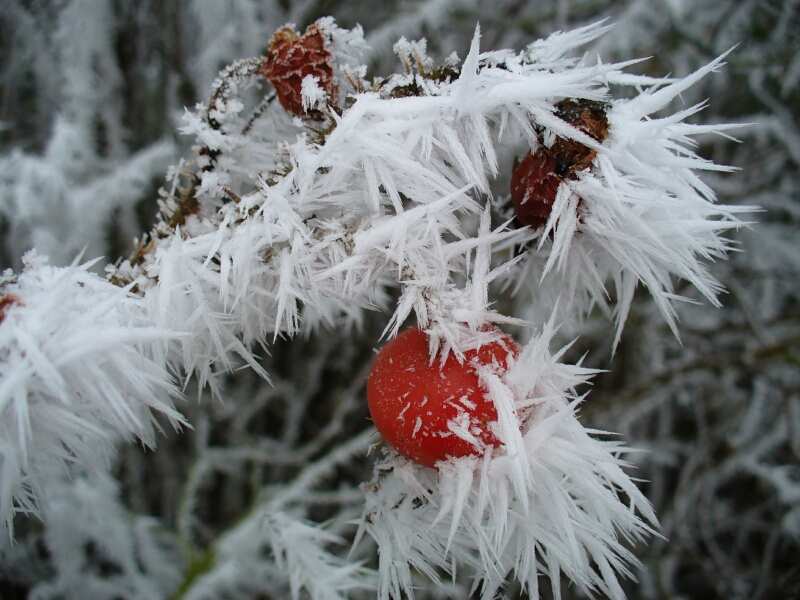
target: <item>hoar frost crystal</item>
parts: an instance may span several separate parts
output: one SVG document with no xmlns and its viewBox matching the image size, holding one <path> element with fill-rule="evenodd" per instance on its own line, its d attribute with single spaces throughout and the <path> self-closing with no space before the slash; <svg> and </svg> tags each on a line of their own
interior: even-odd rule
<svg viewBox="0 0 800 600">
<path fill-rule="evenodd" d="M 267 56 L 237 62 L 220 73 L 208 104 L 185 116 L 184 132 L 198 138 L 196 168 L 173 168 L 155 229 L 139 241 L 133 257 L 108 269 L 110 280 L 125 289 L 115 294 L 77 267 L 55 270 L 35 260 L 17 280 L 5 277 L 0 335 L 2 431 L 1 517 L 8 523 L 15 512 L 40 510 L 42 482 L 64 460 L 97 467 L 91 441 L 133 436 L 152 443 L 151 410 L 181 422 L 169 399 L 177 393 L 170 375 L 179 368 L 219 394 L 219 376 L 243 360 L 265 376 L 250 348 L 277 336 L 359 324 L 363 309 L 388 308 L 395 285 L 400 292 L 386 334 L 395 337 L 412 312 L 427 340 L 430 368 L 464 362 L 499 337 L 491 323 L 521 325 L 535 332 L 504 366 L 470 362 L 482 401 L 491 405 L 490 438 L 456 413 L 446 425 L 470 450 L 417 465 L 387 449 L 367 485 L 357 541 L 366 532 L 379 544 L 378 598 L 413 596 L 412 568 L 436 583 L 464 567 L 484 598 L 492 598 L 511 576 L 536 598 L 542 573 L 558 598 L 562 573 L 583 591 L 623 598 L 617 575 L 630 577 L 637 560 L 625 545 L 657 532 L 658 523 L 649 503 L 624 471 L 623 446 L 581 426 L 576 413 L 592 370 L 559 362 L 566 348 L 552 355 L 548 346 L 560 324 L 597 306 L 616 321 L 618 342 L 637 283 L 643 283 L 676 333 L 674 277 L 686 279 L 713 303 L 720 288 L 703 263 L 729 250 L 721 232 L 741 224 L 736 215 L 749 207 L 718 206 L 697 170 L 728 170 L 695 155 L 691 135 L 723 132 L 728 126 L 684 123 L 703 106 L 655 117 L 689 86 L 721 65 L 721 58 L 682 80 L 655 79 L 622 72 L 627 65 L 571 58 L 568 54 L 606 32 L 600 24 L 555 34 L 520 51 L 480 51 L 478 30 L 463 64 L 453 55 L 437 68 L 427 55 L 425 43 L 401 40 L 394 46 L 405 72 L 370 81 L 359 57 L 365 46 L 360 27 L 347 32 L 326 17 L 300 35 L 289 25 L 275 34 Z M 367 583 L 358 564 L 343 563 L 325 551 L 297 553 L 283 531 L 303 530 L 305 544 L 326 544 L 337 536 L 309 534 L 316 526 L 290 515 L 275 498 L 254 511 L 230 536 L 242 536 L 256 517 L 291 575 L 291 594 L 338 598 Z M 107 328 L 72 349 L 58 347 L 56 336 L 72 335 L 64 320 L 99 301 L 94 310 Z M 316 554 L 335 585 L 326 587 L 292 562 Z M 489 308 L 492 293 L 513 289 L 517 315 L 504 315 Z M 508 191 L 491 187 L 497 177 L 511 176 L 511 200 L 524 227 L 512 228 Z M 98 376 L 91 360 L 100 352 L 122 377 Z M 57 434 L 44 408 L 54 407 L 71 428 Z M 331 458 L 331 465 L 350 460 L 367 435 Z M 274 87 L 248 109 L 262 77 Z M 616 100 L 610 90 L 625 85 L 639 93 Z M 220 544 L 220 562 L 231 553 L 247 544 Z M 500 156 L 523 157 L 515 172 Z"/>
</svg>

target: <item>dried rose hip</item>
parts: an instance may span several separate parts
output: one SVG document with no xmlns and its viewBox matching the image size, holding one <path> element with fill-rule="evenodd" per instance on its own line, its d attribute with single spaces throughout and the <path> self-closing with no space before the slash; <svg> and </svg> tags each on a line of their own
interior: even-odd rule
<svg viewBox="0 0 800 600">
<path fill-rule="evenodd" d="M 403 332 L 381 349 L 371 370 L 367 383 L 367 398 L 370 412 L 375 425 L 387 443 L 402 455 L 427 467 L 434 467 L 436 462 L 451 457 L 459 457 L 478 454 L 482 446 L 498 446 L 499 442 L 488 426 L 498 418 L 493 401 L 487 397 L 487 390 L 480 385 L 476 367 L 484 365 L 494 365 L 498 373 L 506 371 L 508 358 L 517 356 L 521 349 L 511 336 L 503 334 L 501 339 L 465 353 L 463 363 L 450 354 L 443 366 L 437 357 L 431 364 L 429 354 L 428 337 L 420 328 L 412 328 Z M 478 443 L 464 439 L 465 431 Z M 461 438 L 454 430 L 461 431 Z"/>
<path fill-rule="evenodd" d="M 332 57 L 326 46 L 326 38 L 321 28 L 316 23 L 309 26 L 303 35 L 299 36 L 292 26 L 285 26 L 277 31 L 271 38 L 265 65 L 261 71 L 274 87 L 279 101 L 285 110 L 295 115 L 321 117 L 320 112 L 313 110 L 306 112 L 303 106 L 301 88 L 303 79 L 310 75 L 317 78 L 317 85 L 326 92 L 331 101 L 335 100 L 336 89 L 333 83 Z"/>
<path fill-rule="evenodd" d="M 575 179 L 578 172 L 590 168 L 597 152 L 577 141 L 558 137 L 550 148 L 545 147 L 541 135 L 536 153 L 529 151 L 513 172 L 511 180 L 511 197 L 517 218 L 522 224 L 537 227 L 545 225 L 550 215 L 560 184 L 567 179 Z M 596 101 L 567 99 L 556 104 L 557 116 L 599 142 L 603 141 L 608 135 L 608 121 L 606 115 L 606 105 Z"/>
<path fill-rule="evenodd" d="M 529 151 L 512 174 L 511 187 L 511 195 L 516 217 L 522 224 L 537 227 L 545 225 L 549 217 L 559 187 L 563 180 L 561 176 L 557 175 L 558 164 L 555 158 L 545 152 L 537 151 L 535 154 Z"/>
</svg>

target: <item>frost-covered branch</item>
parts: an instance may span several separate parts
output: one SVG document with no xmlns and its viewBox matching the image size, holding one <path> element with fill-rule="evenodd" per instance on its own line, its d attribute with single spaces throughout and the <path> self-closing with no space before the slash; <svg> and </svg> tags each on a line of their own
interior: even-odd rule
<svg viewBox="0 0 800 600">
<path fill-rule="evenodd" d="M 465 569 L 484 598 L 492 598 L 510 579 L 537 598 L 541 574 L 560 598 L 562 573 L 583 593 L 624 598 L 622 583 L 640 563 L 630 546 L 659 531 L 655 511 L 628 473 L 624 446 L 581 424 L 576 413 L 594 369 L 568 363 L 569 345 L 553 355 L 549 347 L 561 324 L 591 317 L 594 306 L 615 322 L 607 350 L 620 347 L 639 283 L 650 293 L 661 322 L 677 337 L 680 302 L 704 298 L 717 307 L 723 288 L 708 266 L 734 248 L 725 233 L 739 228 L 750 205 L 721 205 L 702 174 L 730 172 L 698 151 L 698 140 L 729 139 L 727 124 L 697 125 L 703 100 L 669 114 L 675 101 L 721 69 L 728 48 L 670 80 L 632 74 L 639 60 L 607 63 L 572 56 L 609 32 L 601 22 L 554 34 L 520 50 L 482 50 L 478 28 L 463 63 L 453 53 L 437 66 L 424 40 L 395 43 L 401 71 L 384 78 L 368 73 L 362 29 L 345 30 L 323 17 L 301 34 L 289 25 L 276 30 L 264 55 L 235 61 L 213 82 L 209 99 L 184 115 L 182 132 L 196 138 L 195 159 L 170 168 L 154 228 L 138 240 L 132 257 L 109 267 L 109 283 L 87 274 L 86 267 L 50 267 L 34 259 L 15 280 L 8 274 L 0 306 L 0 407 L 3 411 L 2 517 L 37 508 L 46 500 L 42 481 L 64 461 L 100 470 L 115 439 L 137 438 L 151 446 L 158 412 L 177 425 L 188 422 L 172 405 L 179 383 L 233 402 L 235 408 L 186 408 L 199 430 L 186 469 L 176 523 L 191 562 L 178 593 L 191 598 L 272 594 L 334 598 L 376 585 L 380 599 L 412 596 L 417 571 L 437 584 Z M 389 450 L 365 488 L 366 506 L 358 507 L 353 479 L 373 432 L 346 422 L 359 405 L 365 358 L 336 393 L 321 388 L 327 358 L 301 357 L 308 385 L 288 384 L 266 356 L 286 338 L 318 339 L 324 330 L 359 332 L 373 308 L 392 314 L 381 326 L 392 344 L 414 330 L 422 349 L 412 370 L 388 359 L 386 384 L 425 388 L 393 398 L 402 404 L 387 422 L 405 431 L 395 439 L 374 422 L 397 452 L 432 436 L 461 450 L 412 463 Z M 198 501 L 212 474 L 248 489 L 237 516 L 205 526 Z M 360 512 L 359 537 L 368 534 L 378 544 L 379 578 L 335 548 Z M 131 204 L 146 181 L 122 169 L 84 188 L 95 193 L 103 183 L 131 189 L 126 195 L 108 194 L 105 211 Z M 794 502 L 792 483 L 762 454 L 738 463 Z M 472 378 L 469 390 L 439 399 L 449 412 L 437 431 L 425 407 L 455 372 Z M 272 392 L 225 391 L 242 365 L 277 385 Z M 155 146 L 131 159 L 137 172 L 156 173 L 167 146 Z M 456 3 L 428 2 L 418 23 L 440 21 Z M 715 368 L 701 360 L 658 371 L 666 383 L 674 373 Z M 523 328 L 523 347 L 491 323 Z M 257 414 L 270 422 L 268 436 L 247 429 Z M 315 509 L 334 516 L 329 529 L 309 521 Z M 21 155 L 3 163 L 4 180 L 13 181 Z M 223 421 L 233 434 L 222 444 L 211 429 Z M 325 483 L 345 470 L 349 476 L 340 490 Z M 775 448 L 789 442 L 789 428 L 775 434 Z M 253 14 L 251 4 L 236 2 L 239 17 Z M 251 30 L 241 44 L 253 47 L 258 36 Z M 412 317 L 419 329 L 399 332 Z M 208 47 L 208 57 L 228 50 Z"/>
<path fill-rule="evenodd" d="M 141 301 L 88 271 L 89 264 L 58 269 L 49 266 L 33 252 L 25 255 L 26 269 L 18 278 L 7 271 L 2 282 L 0 320 L 0 386 L 2 471 L 0 475 L 0 512 L 7 527 L 11 528 L 13 515 L 18 512 L 39 514 L 44 485 L 70 462 L 100 470 L 106 468 L 117 442 L 136 438 L 153 448 L 158 427 L 153 413 L 164 414 L 175 428 L 186 423 L 172 401 L 181 394 L 165 360 L 165 346 L 177 333 L 154 326 Z"/>
</svg>

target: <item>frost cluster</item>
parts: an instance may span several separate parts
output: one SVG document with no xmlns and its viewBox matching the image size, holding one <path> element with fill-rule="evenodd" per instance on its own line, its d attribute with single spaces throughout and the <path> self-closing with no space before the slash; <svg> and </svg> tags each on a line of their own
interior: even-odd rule
<svg viewBox="0 0 800 600">
<path fill-rule="evenodd" d="M 18 278 L 7 270 L 2 286 L 3 302 L 0 326 L 0 406 L 2 410 L 0 445 L 0 512 L 7 527 L 11 527 L 14 512 L 38 512 L 45 485 L 71 462 L 100 470 L 108 466 L 116 442 L 137 438 L 149 447 L 155 447 L 158 427 L 153 412 L 164 414 L 176 428 L 185 421 L 172 402 L 181 394 L 165 360 L 165 344 L 176 333 L 156 327 L 144 309 L 141 300 L 87 270 L 92 263 L 62 268 L 49 267 L 34 251 L 24 257 L 26 268 Z"/>
</svg>

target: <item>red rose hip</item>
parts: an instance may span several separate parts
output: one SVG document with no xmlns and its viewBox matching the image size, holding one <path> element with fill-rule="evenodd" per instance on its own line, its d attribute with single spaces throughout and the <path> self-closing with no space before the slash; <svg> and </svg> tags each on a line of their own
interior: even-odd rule
<svg viewBox="0 0 800 600">
<path fill-rule="evenodd" d="M 430 362 L 427 335 L 420 328 L 410 328 L 385 345 L 378 354 L 367 381 L 367 400 L 373 421 L 386 442 L 402 455 L 426 467 L 434 467 L 436 462 L 447 458 L 480 454 L 485 446 L 496 446 L 500 443 L 491 431 L 489 424 L 497 420 L 496 409 L 485 388 L 480 385 L 476 367 L 495 364 L 498 374 L 508 369 L 508 358 L 519 355 L 520 347 L 510 336 L 503 333 L 501 339 L 466 352 L 462 364 L 451 353 L 443 366 L 438 357 Z"/>
</svg>

